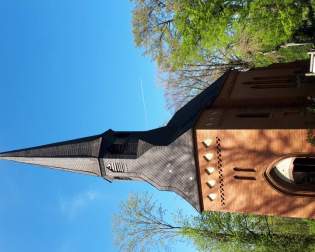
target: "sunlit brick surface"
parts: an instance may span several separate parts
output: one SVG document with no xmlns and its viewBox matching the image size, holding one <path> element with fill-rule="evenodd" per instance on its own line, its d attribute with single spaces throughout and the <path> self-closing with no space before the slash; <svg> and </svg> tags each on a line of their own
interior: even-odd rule
<svg viewBox="0 0 315 252">
<path fill-rule="evenodd" d="M 298 154 L 315 154 L 315 148 L 310 145 L 306 140 L 306 130 L 292 130 L 282 129 L 274 130 L 270 129 L 262 130 L 241 130 L 197 130 L 196 135 L 201 183 L 203 210 L 209 211 L 213 210 L 274 215 L 315 218 L 315 197 L 290 196 L 278 191 L 268 183 L 264 175 L 265 171 L 274 162 L 285 155 Z M 220 163 L 216 144 L 207 148 L 201 142 L 206 138 L 220 138 L 221 157 L 223 180 L 221 183 L 222 188 L 220 192 L 220 183 L 211 188 L 206 183 L 211 179 L 220 181 L 220 177 L 218 164 Z M 204 154 L 210 151 L 216 154 L 210 162 L 203 158 Z M 238 175 L 253 177 L 256 180 L 241 180 L 233 177 Z M 247 171 L 234 171 L 234 167 L 248 168 L 252 168 L 257 172 Z M 205 170 L 210 166 L 216 167 L 216 172 L 210 174 Z M 212 201 L 207 196 L 212 193 L 216 193 L 218 197 Z M 222 191 L 224 199 L 222 200 Z"/>
</svg>

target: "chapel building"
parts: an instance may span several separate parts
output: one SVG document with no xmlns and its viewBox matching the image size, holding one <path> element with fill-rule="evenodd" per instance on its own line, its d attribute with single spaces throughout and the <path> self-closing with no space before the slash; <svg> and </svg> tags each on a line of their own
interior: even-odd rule
<svg viewBox="0 0 315 252">
<path fill-rule="evenodd" d="M 0 153 L 0 159 L 10 160 L 74 172 L 79 172 L 104 178 L 110 181 L 119 180 L 143 180 L 160 190 L 173 191 L 185 199 L 198 211 L 213 211 L 251 213 L 262 215 L 272 215 L 307 218 L 315 218 L 315 145 L 311 144 L 313 128 L 315 128 L 315 114 L 310 109 L 315 103 L 315 77 L 308 73 L 310 65 L 305 60 L 291 63 L 276 64 L 263 68 L 257 68 L 244 72 L 233 70 L 227 72 L 174 114 L 166 126 L 146 131 L 116 131 L 110 130 L 95 136 L 35 147 Z"/>
</svg>

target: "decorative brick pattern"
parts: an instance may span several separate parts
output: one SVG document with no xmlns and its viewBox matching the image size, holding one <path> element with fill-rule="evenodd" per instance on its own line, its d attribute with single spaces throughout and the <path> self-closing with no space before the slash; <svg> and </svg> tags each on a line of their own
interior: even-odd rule
<svg viewBox="0 0 315 252">
<path fill-rule="evenodd" d="M 219 176 L 219 187 L 220 197 L 221 205 L 224 206 L 225 206 L 225 202 L 224 187 L 223 167 L 223 163 L 221 151 L 222 151 L 221 146 L 221 139 L 218 137 L 216 137 L 216 141 L 217 159 L 217 164 Z"/>
</svg>

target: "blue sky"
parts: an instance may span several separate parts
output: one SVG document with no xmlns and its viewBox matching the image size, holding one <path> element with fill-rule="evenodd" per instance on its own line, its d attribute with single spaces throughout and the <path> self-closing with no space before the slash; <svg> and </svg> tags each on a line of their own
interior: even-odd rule
<svg viewBox="0 0 315 252">
<path fill-rule="evenodd" d="M 0 151 L 27 147 L 98 134 L 110 128 L 117 130 L 142 130 L 158 127 L 167 122 L 170 116 L 166 110 L 163 98 L 163 91 L 157 84 L 155 64 L 142 55 L 142 51 L 134 47 L 131 29 L 131 14 L 132 6 L 129 1 L 79 0 L 0 0 L 0 146 Z M 116 182 L 109 184 L 104 179 L 1 161 L 0 169 L 0 251 L 12 252 L 19 251 L 117 251 L 112 242 L 111 219 L 113 214 L 118 211 L 120 202 L 126 199 L 129 192 L 151 191 L 166 208 L 173 209 L 182 208 L 187 213 L 195 213 L 191 206 L 173 193 L 160 192 L 145 183 L 133 182 Z M 191 246 L 185 244 L 175 246 L 174 251 L 195 251 Z M 141 92 L 142 81 L 145 106 Z"/>
</svg>

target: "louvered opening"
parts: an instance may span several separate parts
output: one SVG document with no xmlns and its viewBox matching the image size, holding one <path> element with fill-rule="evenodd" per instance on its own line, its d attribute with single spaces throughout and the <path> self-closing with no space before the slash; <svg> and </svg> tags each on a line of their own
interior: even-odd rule
<svg viewBox="0 0 315 252">
<path fill-rule="evenodd" d="M 246 168 L 234 167 L 233 169 L 234 171 L 247 172 L 255 172 L 257 171 L 253 168 Z"/>
<path fill-rule="evenodd" d="M 138 148 L 138 144 L 137 142 L 133 143 L 127 142 L 129 143 L 116 144 L 116 143 L 111 145 L 107 151 L 105 157 L 110 158 L 137 158 Z"/>
<path fill-rule="evenodd" d="M 240 180 L 256 180 L 256 178 L 251 176 L 243 176 L 235 175 L 234 178 Z"/>
<path fill-rule="evenodd" d="M 249 88 L 256 89 L 273 89 L 290 88 L 294 88 L 298 87 L 298 84 L 296 76 L 292 75 L 288 76 L 284 75 L 279 75 L 281 76 L 272 76 L 256 77 L 252 80 L 243 82 L 242 84 L 248 86 Z"/>
<path fill-rule="evenodd" d="M 267 118 L 271 116 L 271 114 L 267 112 L 251 112 L 249 113 L 241 113 L 237 114 L 237 117 L 242 118 Z"/>
</svg>

